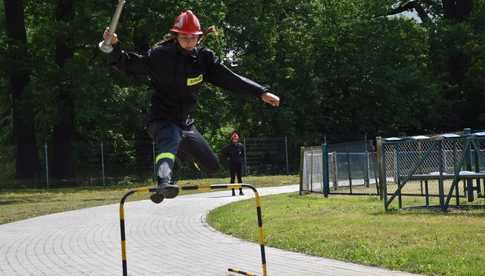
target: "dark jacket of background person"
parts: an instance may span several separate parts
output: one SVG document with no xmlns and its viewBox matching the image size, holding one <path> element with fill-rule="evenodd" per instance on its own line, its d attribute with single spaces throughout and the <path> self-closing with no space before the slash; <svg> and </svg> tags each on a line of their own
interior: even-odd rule
<svg viewBox="0 0 485 276">
<path fill-rule="evenodd" d="M 244 148 L 243 144 L 239 143 L 232 143 L 223 148 L 222 153 L 223 158 L 228 160 L 229 161 L 229 165 L 230 167 L 235 166 L 241 166 L 244 162 Z"/>
</svg>

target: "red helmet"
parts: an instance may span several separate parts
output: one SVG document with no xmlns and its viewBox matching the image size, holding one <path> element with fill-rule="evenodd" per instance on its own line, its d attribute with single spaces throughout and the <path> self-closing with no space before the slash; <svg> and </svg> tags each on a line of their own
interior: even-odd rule
<svg viewBox="0 0 485 276">
<path fill-rule="evenodd" d="M 182 12 L 179 16 L 177 16 L 176 20 L 173 26 L 170 30 L 171 31 L 176 33 L 180 33 L 192 35 L 199 35 L 203 34 L 198 18 L 195 15 L 191 10 L 187 10 Z"/>
</svg>

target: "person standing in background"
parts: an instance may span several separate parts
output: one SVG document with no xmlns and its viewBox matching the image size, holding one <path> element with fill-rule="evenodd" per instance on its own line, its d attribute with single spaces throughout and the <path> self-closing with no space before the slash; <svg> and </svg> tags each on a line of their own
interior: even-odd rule
<svg viewBox="0 0 485 276">
<path fill-rule="evenodd" d="M 222 155 L 224 159 L 228 160 L 229 164 L 230 176 L 230 184 L 235 183 L 236 177 L 238 182 L 236 183 L 242 183 L 242 166 L 244 159 L 244 148 L 243 144 L 239 143 L 239 133 L 235 130 L 231 133 L 230 140 L 231 138 L 231 143 L 225 147 L 224 147 L 222 151 Z M 244 195 L 241 188 L 239 188 L 239 195 Z M 234 188 L 232 189 L 232 196 L 236 196 Z"/>
</svg>

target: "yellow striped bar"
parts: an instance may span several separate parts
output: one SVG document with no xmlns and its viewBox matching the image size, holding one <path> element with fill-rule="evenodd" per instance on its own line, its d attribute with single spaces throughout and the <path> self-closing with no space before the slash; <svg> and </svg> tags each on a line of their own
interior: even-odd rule
<svg viewBox="0 0 485 276">
<path fill-rule="evenodd" d="M 251 185 L 241 184 L 215 184 L 210 186 L 212 190 L 223 189 L 237 189 L 241 188 L 245 186 L 249 186 Z"/>
<path fill-rule="evenodd" d="M 260 208 L 261 207 L 261 203 L 260 198 L 258 193 L 256 197 L 255 196 L 256 203 L 256 207 Z"/>
<path fill-rule="evenodd" d="M 149 191 L 153 188 L 144 187 L 142 188 L 140 188 L 134 189 L 135 193 L 146 193 L 151 192 Z"/>
<path fill-rule="evenodd" d="M 267 276 L 265 275 L 267 275 L 267 269 L 266 264 L 264 264 L 262 265 L 263 275 Z"/>
<path fill-rule="evenodd" d="M 124 240 L 121 241 L 122 255 L 122 260 L 126 261 L 126 241 Z"/>
<path fill-rule="evenodd" d="M 120 217 L 120 221 L 121 243 L 122 266 L 123 270 L 123 276 L 127 276 L 128 275 L 127 270 L 127 257 L 126 244 L 125 225 L 125 221 L 124 204 L 127 198 L 131 195 L 137 193 L 143 193 L 154 192 L 158 190 L 159 189 L 153 188 L 141 187 L 143 188 L 138 188 L 130 190 L 123 196 L 120 202 L 119 213 Z"/>
<path fill-rule="evenodd" d="M 202 187 L 201 186 L 195 185 L 190 185 L 186 186 L 181 186 L 180 189 L 183 190 L 198 190 Z"/>
<path fill-rule="evenodd" d="M 209 186 L 190 185 L 186 186 L 181 186 L 180 189 L 183 190 L 191 190 L 206 191 L 210 191 L 211 189 L 211 187 Z"/>
<path fill-rule="evenodd" d="M 231 272 L 240 274 L 250 276 L 256 276 L 256 274 L 248 272 L 243 271 L 241 270 L 230 268 L 229 267 L 228 271 Z"/>
<path fill-rule="evenodd" d="M 254 186 L 246 184 L 217 184 L 206 186 L 194 185 L 189 185 L 180 187 L 181 190 L 197 190 L 201 191 L 210 190 L 235 189 L 248 188 L 254 191 L 255 197 L 259 234 L 259 240 L 261 255 L 261 263 L 263 276 L 267 276 L 267 268 L 265 250 L 265 243 L 263 227 L 261 205 L 261 200 L 258 192 Z M 128 276 L 127 267 L 127 255 L 125 235 L 125 225 L 124 202 L 131 195 L 137 193 L 150 193 L 159 192 L 160 188 L 148 188 L 144 187 L 130 190 L 121 198 L 119 211 L 120 219 L 121 243 L 123 276 Z M 229 268 L 228 271 L 244 275 L 255 276 L 256 274 L 236 269 Z"/>
<path fill-rule="evenodd" d="M 120 222 L 121 242 L 122 260 L 123 276 L 127 276 L 128 275 L 127 270 L 127 262 L 126 251 L 125 230 L 125 224 L 124 219 L 125 221 L 124 210 L 124 203 L 125 201 L 130 195 L 135 193 L 146 188 L 140 188 L 132 190 L 131 190 L 126 193 L 122 198 L 120 202 L 119 212 L 120 218 Z"/>
<path fill-rule="evenodd" d="M 263 227 L 262 215 L 261 206 L 261 202 L 259 194 L 256 189 L 253 186 L 252 188 L 255 194 L 256 208 L 258 222 L 259 234 L 259 241 L 261 254 L 261 258 L 262 266 L 263 276 L 267 276 L 267 266 L 266 262 L 265 245 L 265 241 Z"/>
<path fill-rule="evenodd" d="M 120 220 L 124 220 L 124 209 L 123 205 L 120 205 L 119 210 L 119 212 Z"/>
<path fill-rule="evenodd" d="M 206 191 L 228 189 L 238 189 L 242 188 L 243 185 L 239 184 L 215 184 L 213 185 L 207 185 L 202 186 L 198 185 L 189 185 L 181 186 L 180 189 L 183 190 L 193 190 Z"/>
<path fill-rule="evenodd" d="M 264 245 L 265 243 L 264 236 L 264 232 L 262 227 L 259 227 L 259 243 L 260 245 Z"/>
</svg>

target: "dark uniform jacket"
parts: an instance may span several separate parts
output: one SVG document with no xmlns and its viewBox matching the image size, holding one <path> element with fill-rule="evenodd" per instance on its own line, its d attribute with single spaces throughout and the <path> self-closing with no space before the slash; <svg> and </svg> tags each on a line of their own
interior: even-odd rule
<svg viewBox="0 0 485 276">
<path fill-rule="evenodd" d="M 231 143 L 231 144 L 224 147 L 221 154 L 224 158 L 229 160 L 229 165 L 231 166 L 236 165 L 240 165 L 243 163 L 244 159 L 244 148 L 243 144 L 239 143 Z"/>
<path fill-rule="evenodd" d="M 129 74 L 138 75 L 147 75 L 152 82 L 153 90 L 149 118 L 150 122 L 158 120 L 170 120 L 182 123 L 189 121 L 190 113 L 194 111 L 197 101 L 198 92 L 203 82 L 208 82 L 219 87 L 232 91 L 250 95 L 259 96 L 267 91 L 266 88 L 248 79 L 236 74 L 222 64 L 213 51 L 204 47 L 198 48 L 189 53 L 173 41 L 162 44 L 151 49 L 144 55 L 123 51 L 118 43 L 114 46 L 114 50 L 110 55 L 110 63 L 118 69 Z"/>
</svg>

